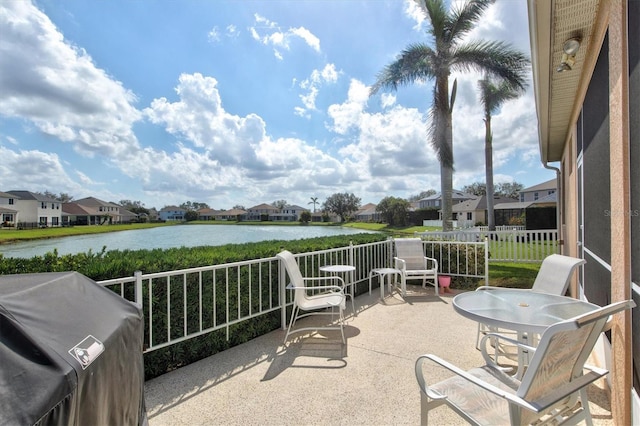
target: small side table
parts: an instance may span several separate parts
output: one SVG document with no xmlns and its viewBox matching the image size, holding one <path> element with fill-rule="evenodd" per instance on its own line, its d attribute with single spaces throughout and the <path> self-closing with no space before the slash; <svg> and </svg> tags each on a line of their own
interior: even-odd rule
<svg viewBox="0 0 640 426">
<path fill-rule="evenodd" d="M 345 295 L 351 297 L 352 305 L 353 315 L 356 315 L 355 305 L 354 298 L 355 294 L 353 274 L 356 268 L 350 265 L 325 265 L 318 268 L 323 272 L 335 274 L 345 274 L 345 287 L 351 287 L 351 294 L 345 292 Z"/>
<path fill-rule="evenodd" d="M 391 278 L 397 275 L 401 277 L 401 271 L 397 269 L 393 268 L 377 268 L 371 270 L 369 274 L 369 294 L 371 294 L 372 286 L 372 279 L 375 275 L 379 276 L 380 284 L 381 299 L 384 299 L 384 293 L 385 277 L 387 280 L 387 284 L 389 288 L 389 291 L 391 291 Z M 405 297 L 406 295 L 406 289 L 403 285 L 402 290 L 402 296 Z"/>
</svg>

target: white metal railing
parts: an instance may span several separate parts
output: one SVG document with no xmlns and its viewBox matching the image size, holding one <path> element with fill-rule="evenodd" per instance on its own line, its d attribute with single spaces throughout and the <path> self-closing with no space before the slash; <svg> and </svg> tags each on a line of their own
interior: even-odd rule
<svg viewBox="0 0 640 426">
<path fill-rule="evenodd" d="M 512 229 L 501 231 L 459 230 L 445 232 L 433 231 L 415 234 L 426 240 L 471 242 L 488 241 L 489 262 L 528 262 L 533 263 L 542 262 L 546 257 L 559 251 L 558 244 L 558 233 L 557 229 L 541 230 L 525 230 Z"/>
<path fill-rule="evenodd" d="M 526 227 L 522 225 L 501 225 L 495 227 L 495 231 L 525 231 Z M 479 231 L 486 232 L 490 231 L 488 226 L 479 226 L 474 228 Z"/>
<path fill-rule="evenodd" d="M 101 281 L 97 283 L 112 289 L 125 298 L 142 306 L 146 323 L 145 332 L 145 352 L 149 352 L 218 330 L 226 329 L 228 341 L 231 326 L 247 320 L 279 310 L 281 311 L 281 328 L 286 328 L 286 309 L 280 309 L 292 304 L 293 294 L 285 289 L 288 282 L 285 270 L 276 257 L 272 257 L 210 266 L 147 274 L 137 271 L 134 276 Z M 393 240 L 385 241 L 296 254 L 296 258 L 303 276 L 320 276 L 319 267 L 330 264 L 343 264 L 355 266 L 356 270 L 350 278 L 356 295 L 368 289 L 368 277 L 370 269 L 388 267 L 393 265 Z M 424 241 L 426 255 L 443 258 L 439 273 L 455 276 L 482 278 L 488 283 L 487 241 L 474 243 L 443 241 Z M 472 259 L 482 267 L 470 268 Z M 478 262 L 483 246 L 485 259 Z"/>
<path fill-rule="evenodd" d="M 483 278 L 486 286 L 489 282 L 488 271 L 489 257 L 488 244 L 487 240 L 479 242 L 447 241 L 424 241 L 426 255 L 430 257 L 434 257 L 439 260 L 438 269 L 438 274 L 470 278 Z"/>
</svg>

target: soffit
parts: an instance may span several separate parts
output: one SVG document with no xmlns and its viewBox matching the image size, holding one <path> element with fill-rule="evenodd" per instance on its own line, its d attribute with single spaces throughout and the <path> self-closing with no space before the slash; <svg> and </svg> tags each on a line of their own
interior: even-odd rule
<svg viewBox="0 0 640 426">
<path fill-rule="evenodd" d="M 594 41 L 594 31 L 600 0 L 528 0 L 529 21 L 536 104 L 539 126 L 539 139 L 542 162 L 560 161 L 572 122 L 572 117 L 582 101 L 583 96 L 578 92 L 583 75 L 592 72 L 585 67 L 585 61 Z M 581 44 L 572 70 L 559 73 L 556 69 L 562 60 L 564 42 L 571 37 L 580 37 Z"/>
</svg>

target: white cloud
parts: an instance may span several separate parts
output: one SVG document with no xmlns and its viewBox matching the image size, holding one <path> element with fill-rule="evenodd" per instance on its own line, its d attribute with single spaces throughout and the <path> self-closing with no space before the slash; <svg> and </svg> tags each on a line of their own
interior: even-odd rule
<svg viewBox="0 0 640 426">
<path fill-rule="evenodd" d="M 387 108 L 394 105 L 396 102 L 396 96 L 392 94 L 388 93 L 383 93 L 381 96 L 381 105 L 383 108 Z"/>
<path fill-rule="evenodd" d="M 75 172 L 78 177 L 80 181 L 83 185 L 94 185 L 99 184 L 85 174 L 77 170 Z"/>
<path fill-rule="evenodd" d="M 135 174 L 143 179 L 145 191 L 189 194 L 196 192 L 221 199 L 227 194 L 241 192 L 244 196 L 257 191 L 270 199 L 285 198 L 286 194 L 275 195 L 285 190 L 306 188 L 311 189 L 354 180 L 346 178 L 354 172 L 337 159 L 300 139 L 294 138 L 272 138 L 267 134 L 265 122 L 259 116 L 252 114 L 242 117 L 228 113 L 223 107 L 215 78 L 196 74 L 181 74 L 176 91 L 180 99 L 172 103 L 165 98 L 156 99 L 143 111 L 152 123 L 164 126 L 168 132 L 183 140 L 174 153 L 163 152 L 148 147 L 119 164 L 122 170 L 135 170 Z"/>
<path fill-rule="evenodd" d="M 308 78 L 300 82 L 299 87 L 307 91 L 304 93 L 299 95 L 304 107 L 294 107 L 294 113 L 297 115 L 310 118 L 309 110 L 316 110 L 316 99 L 319 92 L 319 88 L 325 84 L 335 83 L 338 79 L 339 74 L 334 64 L 331 63 L 326 65 L 322 70 L 315 69 Z"/>
<path fill-rule="evenodd" d="M 232 38 L 238 37 L 240 34 L 240 32 L 235 25 L 231 24 L 226 27 L 226 33 L 227 37 Z"/>
<path fill-rule="evenodd" d="M 216 43 L 220 41 L 220 34 L 219 30 L 217 26 L 216 26 L 212 28 L 207 35 L 208 37 L 209 42 Z"/>
<path fill-rule="evenodd" d="M 56 191 L 69 192 L 79 191 L 80 186 L 71 179 L 67 174 L 65 168 L 61 163 L 58 155 L 34 150 L 24 150 L 14 151 L 0 146 L 0 179 L 4 191 L 13 190 L 35 190 L 43 191 L 51 188 L 51 182 L 56 182 Z"/>
<path fill-rule="evenodd" d="M 360 120 L 369 95 L 369 88 L 361 82 L 352 78 L 349 89 L 346 102 L 341 104 L 336 104 L 329 106 L 328 113 L 333 121 L 333 125 L 329 128 L 336 133 L 344 135 L 350 130 L 359 128 Z"/>
<path fill-rule="evenodd" d="M 426 19 L 423 11 L 421 7 L 416 0 L 404 0 L 404 12 L 407 17 L 416 22 L 416 25 L 414 26 L 414 30 L 421 30 L 422 26 Z"/>
<path fill-rule="evenodd" d="M 299 37 L 303 39 L 307 45 L 317 52 L 320 52 L 320 39 L 313 34 L 307 29 L 303 27 L 299 27 L 297 28 L 292 28 L 287 32 L 291 34 Z"/>
<path fill-rule="evenodd" d="M 24 119 L 34 124 L 42 132 L 73 144 L 75 150 L 89 156 L 96 154 L 117 155 L 135 148 L 139 144 L 132 130 L 132 125 L 140 118 L 140 114 L 132 104 L 137 101 L 134 94 L 94 64 L 91 57 L 83 50 L 67 42 L 48 17 L 29 2 L 16 1 L 3 4 L 3 10 L 0 14 L 0 31 L 3 41 L 0 45 L 0 114 L 8 117 Z"/>
<path fill-rule="evenodd" d="M 315 51 L 320 53 L 320 42 L 319 38 L 306 28 L 302 27 L 293 28 L 283 31 L 279 28 L 278 24 L 258 14 L 254 14 L 255 25 L 249 28 L 251 34 L 253 39 L 267 46 L 272 46 L 274 50 L 274 55 L 281 60 L 283 59 L 283 51 L 289 51 L 291 43 L 296 38 L 301 40 Z"/>
</svg>

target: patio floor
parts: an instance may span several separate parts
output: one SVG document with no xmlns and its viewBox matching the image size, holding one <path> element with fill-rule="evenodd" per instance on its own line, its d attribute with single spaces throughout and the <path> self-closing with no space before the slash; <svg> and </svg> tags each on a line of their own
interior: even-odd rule
<svg viewBox="0 0 640 426">
<path fill-rule="evenodd" d="M 455 313 L 450 302 L 455 292 L 435 297 L 432 286 L 427 289 L 409 285 L 407 295 L 404 299 L 396 291 L 381 303 L 379 290 L 356 298 L 357 316 L 350 316 L 350 303 L 347 304 L 346 345 L 342 344 L 339 331 L 329 331 L 301 339 L 302 333 L 292 336 L 287 347 L 283 346 L 284 331 L 278 330 L 241 345 L 148 381 L 145 386 L 145 396 L 150 425 L 286 425 L 411 425 L 420 423 L 419 391 L 414 373 L 414 362 L 420 354 L 433 353 L 465 369 L 483 364 L 480 352 L 475 349 L 477 324 Z M 597 382 L 589 387 L 590 408 L 595 425 L 613 425 L 607 393 L 602 382 Z M 430 412 L 429 422 L 436 425 L 461 424 L 461 419 L 445 406 Z M 436 380 L 444 372 L 433 371 Z"/>
</svg>

